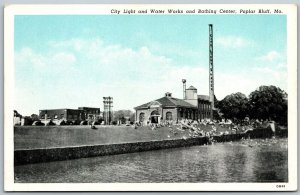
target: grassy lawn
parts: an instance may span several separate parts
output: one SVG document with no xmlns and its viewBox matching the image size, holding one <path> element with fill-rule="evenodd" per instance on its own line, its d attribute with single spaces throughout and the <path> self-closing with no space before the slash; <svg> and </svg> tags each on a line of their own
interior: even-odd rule
<svg viewBox="0 0 300 195">
<path fill-rule="evenodd" d="M 92 145 L 124 143 L 135 142 L 178 139 L 183 138 L 188 138 L 194 136 L 194 132 L 188 129 L 179 130 L 178 126 L 166 127 L 161 127 L 154 130 L 147 126 L 135 129 L 131 126 L 97 126 L 97 129 L 92 129 L 88 126 L 16 126 L 14 129 L 14 142 L 15 149 L 51 148 L 56 147 L 76 146 L 87 145 Z M 209 131 L 213 128 L 210 126 L 203 126 L 200 130 Z M 223 132 L 228 129 L 217 127 L 217 132 Z"/>
</svg>

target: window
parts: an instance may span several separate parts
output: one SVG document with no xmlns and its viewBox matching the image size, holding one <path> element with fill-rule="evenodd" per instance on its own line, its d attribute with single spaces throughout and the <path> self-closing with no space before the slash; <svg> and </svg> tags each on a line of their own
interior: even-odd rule
<svg viewBox="0 0 300 195">
<path fill-rule="evenodd" d="M 142 122 L 144 121 L 145 117 L 145 113 L 140 113 L 139 117 L 139 121 Z"/>
<path fill-rule="evenodd" d="M 155 110 L 151 112 L 151 116 L 154 115 L 160 115 L 158 111 L 159 110 Z"/>
<path fill-rule="evenodd" d="M 167 112 L 166 115 L 166 120 L 172 120 L 172 113 L 171 112 Z"/>
</svg>

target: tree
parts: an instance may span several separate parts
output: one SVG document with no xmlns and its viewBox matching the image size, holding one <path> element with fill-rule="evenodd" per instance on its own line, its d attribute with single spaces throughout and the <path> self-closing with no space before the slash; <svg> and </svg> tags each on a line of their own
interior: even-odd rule
<svg viewBox="0 0 300 195">
<path fill-rule="evenodd" d="M 214 94 L 214 107 L 215 109 L 213 111 L 213 119 L 217 120 L 221 120 L 222 117 L 220 116 L 223 114 L 220 113 L 219 104 L 220 100 L 219 102 L 215 95 Z"/>
<path fill-rule="evenodd" d="M 241 120 L 245 118 L 247 116 L 248 110 L 247 105 L 248 107 L 248 98 L 243 94 L 239 92 L 228 95 L 222 100 L 217 103 L 217 107 L 221 110 L 220 111 L 226 119 L 237 119 Z"/>
<path fill-rule="evenodd" d="M 114 114 L 114 119 L 121 122 L 123 125 L 126 121 L 126 118 L 124 117 L 128 117 L 130 119 L 132 116 L 133 112 L 130 110 L 117 110 L 119 111 L 115 111 Z"/>
<path fill-rule="evenodd" d="M 280 87 L 272 86 L 261 86 L 256 90 L 251 93 L 249 97 L 250 114 L 252 118 L 265 119 L 274 120 L 277 122 L 285 124 L 287 123 L 287 93 L 279 88 Z"/>
<path fill-rule="evenodd" d="M 35 114 L 32 114 L 31 117 L 32 120 L 35 121 L 39 121 L 39 116 Z"/>
<path fill-rule="evenodd" d="M 130 116 L 130 121 L 131 123 L 135 122 L 135 113 L 133 112 Z"/>
</svg>

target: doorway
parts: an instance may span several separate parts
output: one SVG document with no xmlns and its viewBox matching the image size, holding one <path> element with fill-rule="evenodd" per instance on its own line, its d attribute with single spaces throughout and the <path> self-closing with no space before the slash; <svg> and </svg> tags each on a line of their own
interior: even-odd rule
<svg viewBox="0 0 300 195">
<path fill-rule="evenodd" d="M 155 123 L 155 124 L 159 123 L 159 119 L 160 115 L 158 111 L 156 110 L 155 110 L 151 112 L 150 119 L 151 123 Z"/>
</svg>

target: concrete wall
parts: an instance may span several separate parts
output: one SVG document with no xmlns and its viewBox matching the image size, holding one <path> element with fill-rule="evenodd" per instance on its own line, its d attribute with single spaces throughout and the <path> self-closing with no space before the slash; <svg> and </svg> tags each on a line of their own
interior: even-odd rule
<svg viewBox="0 0 300 195">
<path fill-rule="evenodd" d="M 269 128 L 257 129 L 252 130 L 245 133 L 235 134 L 231 134 L 219 136 L 214 136 L 210 138 L 206 137 L 193 138 L 183 139 L 169 140 L 155 141 L 144 142 L 126 143 L 119 144 L 101 145 L 87 146 L 69 147 L 59 148 L 39 149 L 17 150 L 14 151 L 14 164 L 17 165 L 32 163 L 37 163 L 53 161 L 66 160 L 89 157 L 129 153 L 162 149 L 200 145 L 208 144 L 211 141 L 218 142 L 237 141 L 243 138 L 270 138 L 274 136 L 274 132 Z"/>
<path fill-rule="evenodd" d="M 224 142 L 233 141 L 237 141 L 243 138 L 245 138 L 248 136 L 244 133 L 239 133 L 241 134 L 231 134 L 219 136 L 214 136 L 212 137 L 215 142 Z"/>
<path fill-rule="evenodd" d="M 32 163 L 37 163 L 53 161 L 66 160 L 81 158 L 90 157 L 109 155 L 128 153 L 139 152 L 144 151 L 164 149 L 170 148 L 190 146 L 208 144 L 208 138 L 204 137 L 199 138 L 180 139 L 172 140 L 155 141 L 145 142 L 128 143 L 120 144 L 102 145 L 88 146 L 70 147 L 58 148 L 42 149 L 22 150 L 14 150 L 14 164 L 17 165 Z"/>
</svg>

